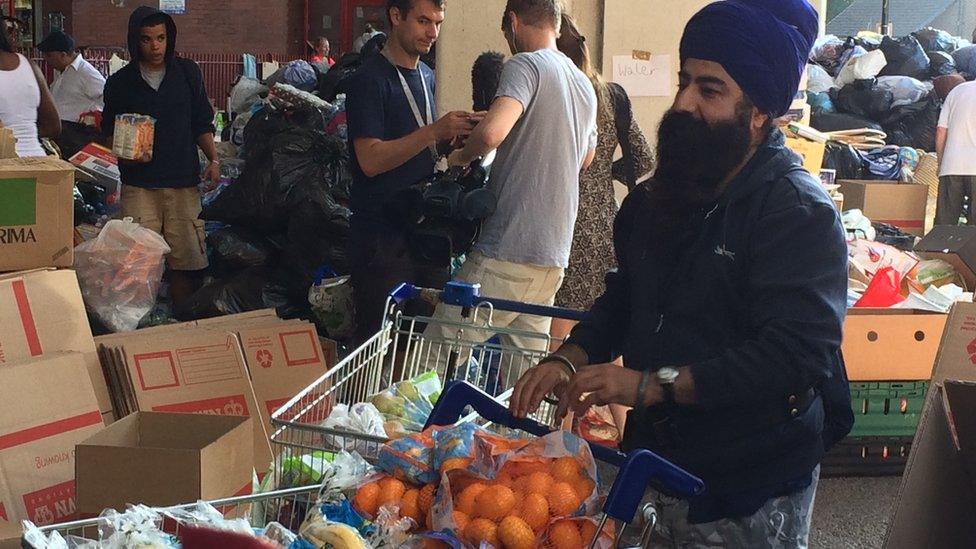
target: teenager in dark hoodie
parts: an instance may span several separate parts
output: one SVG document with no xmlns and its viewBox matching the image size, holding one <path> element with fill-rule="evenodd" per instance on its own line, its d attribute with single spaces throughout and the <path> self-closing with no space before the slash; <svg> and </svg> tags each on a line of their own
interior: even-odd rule
<svg viewBox="0 0 976 549">
<path fill-rule="evenodd" d="M 218 184 L 220 171 L 214 141 L 213 112 L 200 69 L 194 61 L 175 56 L 177 28 L 170 16 L 154 8 L 143 6 L 134 11 L 129 19 L 128 46 L 132 61 L 108 79 L 104 90 L 103 133 L 110 142 L 113 138 L 116 114 L 147 114 L 156 119 L 152 161 L 145 163 L 120 161 L 123 215 L 163 235 L 172 250 L 168 258 L 168 275 L 172 300 L 177 305 L 185 301 L 195 290 L 195 272 L 208 267 L 202 220 L 197 219 L 202 209 L 198 187 L 201 177 L 198 147 L 202 149 L 209 162 L 202 174 L 209 187 Z"/>
</svg>

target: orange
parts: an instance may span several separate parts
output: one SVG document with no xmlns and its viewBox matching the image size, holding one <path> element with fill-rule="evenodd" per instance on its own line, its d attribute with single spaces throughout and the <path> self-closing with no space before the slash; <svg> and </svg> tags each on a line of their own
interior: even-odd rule
<svg viewBox="0 0 976 549">
<path fill-rule="evenodd" d="M 565 482 L 556 482 L 551 488 L 548 495 L 548 499 L 550 514 L 554 517 L 561 517 L 571 515 L 579 508 L 581 501 L 572 486 Z"/>
<path fill-rule="evenodd" d="M 582 469 L 578 461 L 572 457 L 560 457 L 553 462 L 552 467 L 552 476 L 557 481 L 570 482 L 581 475 Z"/>
<path fill-rule="evenodd" d="M 525 496 L 522 506 L 522 517 L 531 528 L 538 533 L 549 522 L 549 507 L 547 499 L 542 495 L 535 493 L 531 493 Z"/>
<path fill-rule="evenodd" d="M 378 503 L 377 507 L 381 507 L 388 503 L 398 503 L 406 491 L 406 485 L 401 481 L 392 477 L 388 477 L 379 481 L 380 490 L 378 498 Z"/>
<path fill-rule="evenodd" d="M 515 499 L 515 503 L 511 510 L 509 511 L 508 516 L 521 516 L 523 503 L 524 503 L 524 497 L 523 493 L 516 491 L 512 491 Z"/>
<path fill-rule="evenodd" d="M 570 521 L 561 521 L 554 524 L 549 530 L 546 542 L 545 547 L 553 549 L 580 549 L 584 547 L 584 542 L 576 525 Z"/>
<path fill-rule="evenodd" d="M 516 477 L 527 475 L 536 472 L 547 472 L 548 474 L 550 468 L 548 462 L 540 461 L 509 461 L 503 467 L 502 471 L 507 471 L 511 476 Z"/>
<path fill-rule="evenodd" d="M 378 498 L 381 488 L 377 482 L 374 482 L 361 486 L 357 492 L 353 500 L 353 505 L 356 510 L 370 518 L 375 517 L 378 509 Z"/>
<path fill-rule="evenodd" d="M 517 517 L 509 516 L 502 520 L 497 529 L 497 536 L 506 549 L 532 549 L 535 544 L 535 535 L 533 531 L 525 521 Z"/>
<path fill-rule="evenodd" d="M 536 493 L 544 495 L 548 494 L 554 481 L 551 475 L 545 472 L 534 472 L 528 476 L 525 482 L 525 491 L 529 493 Z"/>
<path fill-rule="evenodd" d="M 478 495 L 488 487 L 483 483 L 478 482 L 470 485 L 467 487 L 460 493 L 455 501 L 454 508 L 470 516 L 474 514 L 475 506 L 475 501 Z"/>
<path fill-rule="evenodd" d="M 464 469 L 474 460 L 471 458 L 451 458 L 444 461 L 441 465 L 439 473 L 443 474 L 445 472 L 456 469 Z"/>
<path fill-rule="evenodd" d="M 428 484 L 421 489 L 418 496 L 418 505 L 422 514 L 428 514 L 433 503 L 436 487 L 434 484 Z"/>
<path fill-rule="evenodd" d="M 579 524 L 580 533 L 582 539 L 585 544 L 589 543 L 597 533 L 597 525 L 594 521 L 587 519 Z"/>
<path fill-rule="evenodd" d="M 418 503 L 419 490 L 415 489 L 409 489 L 404 494 L 399 503 L 400 515 L 402 517 L 410 517 L 418 526 L 424 523 L 423 514 L 420 510 Z"/>
<path fill-rule="evenodd" d="M 478 546 L 482 540 L 498 548 L 499 542 L 497 535 L 497 525 L 493 522 L 484 518 L 474 518 L 467 526 L 464 532 L 469 541 Z"/>
<path fill-rule="evenodd" d="M 466 529 L 470 521 L 469 515 L 459 511 L 453 511 L 452 517 L 454 522 L 456 526 L 455 531 L 459 533 L 463 533 Z"/>
<path fill-rule="evenodd" d="M 426 538 L 422 542 L 421 549 L 449 549 L 450 546 L 446 543 L 442 541 Z"/>
<path fill-rule="evenodd" d="M 510 488 L 502 485 L 494 485 L 487 488 L 480 492 L 475 501 L 476 509 L 476 516 L 480 516 L 496 522 L 508 515 L 510 511 L 514 508 L 516 501 L 514 494 Z"/>
<path fill-rule="evenodd" d="M 505 473 L 501 473 L 496 476 L 495 481 L 494 479 L 495 484 L 503 485 L 509 488 L 514 490 L 514 479 L 509 474 Z"/>
<path fill-rule="evenodd" d="M 578 478 L 573 479 L 570 483 L 581 500 L 585 500 L 590 497 L 595 487 L 595 483 L 585 476 L 581 476 Z"/>
</svg>

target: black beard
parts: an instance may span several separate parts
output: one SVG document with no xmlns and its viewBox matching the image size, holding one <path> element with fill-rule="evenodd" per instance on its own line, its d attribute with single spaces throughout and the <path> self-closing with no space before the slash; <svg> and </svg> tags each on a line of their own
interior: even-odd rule
<svg viewBox="0 0 976 549">
<path fill-rule="evenodd" d="M 743 161 L 751 143 L 751 109 L 737 109 L 736 117 L 731 120 L 714 123 L 709 123 L 684 112 L 668 111 L 659 126 L 657 152 L 658 164 L 655 177 L 668 183 L 691 187 L 694 194 L 705 198 L 713 196 L 718 187 L 731 171 Z"/>
<path fill-rule="evenodd" d="M 669 232 L 699 206 L 716 198 L 720 192 L 719 187 L 731 171 L 743 162 L 751 144 L 751 108 L 741 106 L 732 120 L 712 123 L 696 118 L 690 113 L 671 111 L 665 114 L 658 131 L 657 157 L 658 162 L 651 191 L 652 206 L 655 212 L 655 232 L 659 235 Z"/>
</svg>

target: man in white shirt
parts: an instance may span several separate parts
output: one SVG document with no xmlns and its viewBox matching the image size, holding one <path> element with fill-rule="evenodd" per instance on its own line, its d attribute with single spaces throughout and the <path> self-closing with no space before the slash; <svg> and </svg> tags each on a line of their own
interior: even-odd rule
<svg viewBox="0 0 976 549">
<path fill-rule="evenodd" d="M 60 73 L 51 88 L 55 103 L 58 109 L 61 119 L 70 122 L 78 122 L 82 114 L 91 111 L 101 111 L 103 107 L 103 91 L 106 80 L 102 74 L 76 51 L 74 40 L 68 35 L 59 30 L 54 30 L 37 46 L 48 65 Z"/>
<path fill-rule="evenodd" d="M 935 221 L 936 225 L 957 225 L 963 210 L 966 195 L 976 200 L 976 82 L 967 82 L 955 86 L 948 94 L 943 105 L 936 133 L 936 145 L 940 166 L 940 178 L 936 217 Z M 976 225 L 976 216 L 971 209 L 968 219 L 968 225 Z"/>
<path fill-rule="evenodd" d="M 103 110 L 103 91 L 106 80 L 98 70 L 93 66 L 76 50 L 74 41 L 70 36 L 59 30 L 53 30 L 37 47 L 42 52 L 46 63 L 60 74 L 51 87 L 52 95 L 62 123 L 62 132 L 57 141 L 63 155 L 67 158 L 92 141 L 97 141 L 99 137 L 99 130 L 79 123 L 81 115 L 88 112 Z"/>
</svg>

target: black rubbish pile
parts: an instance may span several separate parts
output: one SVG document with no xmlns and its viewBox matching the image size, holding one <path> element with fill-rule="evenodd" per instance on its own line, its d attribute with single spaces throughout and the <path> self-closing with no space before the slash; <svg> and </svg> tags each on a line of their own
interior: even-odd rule
<svg viewBox="0 0 976 549">
<path fill-rule="evenodd" d="M 932 79 L 957 73 L 967 80 L 976 79 L 976 47 L 966 40 L 937 29 L 926 28 L 900 38 L 869 36 L 839 38 L 835 36 L 822 37 L 814 46 L 808 67 L 809 81 L 807 100 L 812 110 L 811 125 L 818 130 L 827 132 L 866 128 L 881 130 L 887 134 L 887 144 L 930 151 L 935 150 L 935 132 L 942 101 L 934 91 Z M 880 53 L 885 57 L 878 63 Z"/>
<path fill-rule="evenodd" d="M 346 246 L 351 212 L 347 207 L 351 183 L 347 147 L 344 139 L 326 132 L 327 117 L 315 109 L 284 110 L 266 106 L 251 117 L 244 130 L 243 145 L 245 164 L 238 180 L 224 189 L 215 199 L 206 202 L 201 216 L 212 229 L 207 236 L 213 280 L 197 292 L 188 303 L 174 312 L 180 319 L 189 320 L 275 307 L 282 318 L 302 318 L 314 320 L 307 296 L 319 270 L 326 268 L 340 274 L 348 272 Z"/>
</svg>

